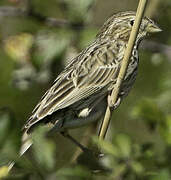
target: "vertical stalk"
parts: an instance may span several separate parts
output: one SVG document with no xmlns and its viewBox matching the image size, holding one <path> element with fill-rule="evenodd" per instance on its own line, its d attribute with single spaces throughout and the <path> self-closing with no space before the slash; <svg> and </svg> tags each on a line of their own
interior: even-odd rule
<svg viewBox="0 0 171 180">
<path fill-rule="evenodd" d="M 147 0 L 139 0 L 139 2 L 136 14 L 135 20 L 130 36 L 128 43 L 128 45 L 125 51 L 124 57 L 122 62 L 121 67 L 117 80 L 115 87 L 112 92 L 111 95 L 112 101 L 113 99 L 113 104 L 115 104 L 117 100 L 118 95 L 120 90 L 121 84 L 125 76 L 126 71 L 129 63 L 129 60 L 131 56 L 134 45 L 139 29 L 143 16 L 147 2 Z M 99 134 L 99 138 L 102 139 L 104 139 L 108 128 L 111 117 L 112 111 L 111 113 L 111 108 L 108 106 L 106 110 L 105 116 L 103 121 L 101 127 Z"/>
</svg>

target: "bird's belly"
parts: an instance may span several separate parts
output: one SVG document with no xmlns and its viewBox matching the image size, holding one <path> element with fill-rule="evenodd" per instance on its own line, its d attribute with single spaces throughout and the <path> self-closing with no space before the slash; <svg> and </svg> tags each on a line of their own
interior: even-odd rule
<svg viewBox="0 0 171 180">
<path fill-rule="evenodd" d="M 103 97 L 101 100 L 97 101 L 94 102 L 94 104 L 87 107 L 79 110 L 72 115 L 70 116 L 66 115 L 64 120 L 63 127 L 65 129 L 71 128 L 75 128 L 83 126 L 95 121 L 99 120 L 104 117 L 105 109 L 106 111 L 107 103 L 106 98 Z M 70 111 L 72 111 L 71 108 Z"/>
</svg>

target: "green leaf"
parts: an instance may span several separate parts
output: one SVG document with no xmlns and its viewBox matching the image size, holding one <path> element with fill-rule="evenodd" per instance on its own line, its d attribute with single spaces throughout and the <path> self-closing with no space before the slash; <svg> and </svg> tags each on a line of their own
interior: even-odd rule
<svg viewBox="0 0 171 180">
<path fill-rule="evenodd" d="M 138 174 L 143 173 L 144 169 L 143 165 L 139 162 L 135 161 L 133 161 L 132 163 L 131 161 L 131 166 L 132 168 L 135 172 L 136 173 Z"/>
<path fill-rule="evenodd" d="M 10 124 L 10 115 L 8 113 L 4 112 L 0 112 L 0 146 L 3 141 L 4 144 L 4 140 L 5 141 L 7 136 L 9 132 Z"/>
<path fill-rule="evenodd" d="M 45 138 L 45 133 L 46 135 L 47 131 L 46 127 L 38 127 L 33 134 L 33 146 L 34 154 L 35 158 L 42 168 L 43 167 L 45 169 L 51 169 L 54 167 L 55 161 L 55 157 L 54 159 L 55 153 L 55 146 L 53 142 Z"/>
<path fill-rule="evenodd" d="M 75 166 L 77 167 L 69 168 L 61 168 L 61 169 L 57 171 L 56 175 L 59 176 L 73 176 L 82 177 L 86 178 L 91 177 L 91 173 L 87 170 L 84 168 L 80 166 Z"/>
<path fill-rule="evenodd" d="M 131 141 L 128 135 L 124 134 L 118 134 L 115 139 L 116 144 L 119 149 L 119 151 L 122 157 L 127 158 L 130 156 L 131 150 Z"/>
<path fill-rule="evenodd" d="M 1 179 L 5 178 L 8 174 L 8 167 L 6 166 L 2 166 L 4 167 L 0 167 L 0 179 Z"/>
<path fill-rule="evenodd" d="M 63 1 L 67 4 L 68 8 L 68 16 L 71 20 L 75 22 L 86 21 L 88 16 L 90 15 L 90 11 L 88 14 L 87 11 L 88 11 L 90 6 L 96 1 L 94 0 L 78 0 L 80 1 L 76 0 L 65 0 Z"/>
<path fill-rule="evenodd" d="M 116 157 L 119 155 L 119 149 L 111 143 L 105 140 L 102 140 L 97 137 L 93 137 L 93 142 L 97 144 L 104 152 L 112 155 Z"/>
<path fill-rule="evenodd" d="M 146 122 L 153 123 L 159 122 L 165 120 L 165 116 L 164 114 L 158 106 L 156 102 L 154 100 L 150 99 L 143 99 L 139 104 L 134 107 L 132 114 L 133 117 L 136 118 L 141 118 L 146 120 Z"/>
<path fill-rule="evenodd" d="M 166 119 L 165 120 L 165 121 L 160 122 L 160 126 L 159 127 L 160 133 L 163 138 L 167 144 L 171 145 L 171 115 L 168 115 Z"/>
<path fill-rule="evenodd" d="M 171 175 L 169 170 L 167 169 L 163 169 L 159 171 L 157 175 L 151 177 L 150 180 L 170 180 L 171 179 Z"/>
</svg>

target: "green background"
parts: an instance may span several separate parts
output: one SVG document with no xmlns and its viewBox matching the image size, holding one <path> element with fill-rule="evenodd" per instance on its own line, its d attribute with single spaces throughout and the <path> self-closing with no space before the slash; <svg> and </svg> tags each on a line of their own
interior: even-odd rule
<svg viewBox="0 0 171 180">
<path fill-rule="evenodd" d="M 109 16 L 116 12 L 130 10 L 135 10 L 138 4 L 138 0 L 50 0 L 52 1 L 34 0 L 30 1 L 24 0 L 1 0 L 0 3 L 0 164 L 3 165 L 10 160 L 15 159 L 16 165 L 7 177 L 5 167 L 0 168 L 0 178 L 3 177 L 7 179 L 27 179 L 31 180 L 46 179 L 55 180 L 53 179 L 65 180 L 76 179 L 80 180 L 84 179 L 131 180 L 137 179 L 150 180 L 171 180 L 171 174 L 171 79 L 171 4 L 170 0 L 152 0 L 148 2 L 146 14 L 157 22 L 164 31 L 147 38 L 139 48 L 140 62 L 138 75 L 134 86 L 128 97 L 124 100 L 118 109 L 113 112 L 112 120 L 110 126 L 105 142 L 97 140 L 98 129 L 99 123 L 94 125 L 72 130 L 69 132 L 78 140 L 95 151 L 95 146 L 98 145 L 106 155 L 102 158 L 98 159 L 90 154 L 81 154 L 75 162 L 73 158 L 77 149 L 74 144 L 58 134 L 53 134 L 52 137 L 46 137 L 46 129 L 42 127 L 38 128 L 33 135 L 34 146 L 21 158 L 17 158 L 21 143 L 21 129 L 24 123 L 31 114 L 31 112 L 43 94 L 50 86 L 55 78 L 65 65 L 94 39 L 99 28 Z M 56 24 L 47 18 L 55 18 Z"/>
</svg>

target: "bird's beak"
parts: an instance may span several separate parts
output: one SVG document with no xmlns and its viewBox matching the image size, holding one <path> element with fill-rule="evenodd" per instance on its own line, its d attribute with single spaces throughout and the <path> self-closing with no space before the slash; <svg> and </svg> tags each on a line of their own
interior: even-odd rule
<svg viewBox="0 0 171 180">
<path fill-rule="evenodd" d="M 146 26 L 146 31 L 149 33 L 155 33 L 163 31 L 162 30 L 158 25 L 150 23 L 151 24 L 148 24 L 147 28 Z"/>
</svg>

